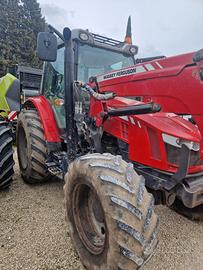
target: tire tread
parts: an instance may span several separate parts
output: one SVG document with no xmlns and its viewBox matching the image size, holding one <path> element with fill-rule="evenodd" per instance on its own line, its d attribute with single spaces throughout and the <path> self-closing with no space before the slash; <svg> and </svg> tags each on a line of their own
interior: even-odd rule
<svg viewBox="0 0 203 270">
<path fill-rule="evenodd" d="M 13 150 L 12 146 L 13 138 L 11 129 L 8 127 L 8 123 L 7 123 L 4 121 L 0 121 L 0 189 L 4 189 L 9 187 L 13 179 L 14 170 L 13 169 L 14 165 L 13 154 Z"/>
<path fill-rule="evenodd" d="M 29 170 L 23 169 L 21 165 L 20 158 L 20 153 L 18 150 L 18 157 L 22 175 L 25 182 L 33 184 L 35 183 L 44 182 L 51 178 L 46 166 L 46 161 L 48 153 L 47 146 L 44 134 L 44 130 L 42 125 L 41 120 L 36 110 L 23 110 L 20 114 L 18 120 L 18 127 L 22 126 L 25 132 L 29 147 L 30 147 L 30 152 L 28 163 L 29 161 Z"/>
</svg>

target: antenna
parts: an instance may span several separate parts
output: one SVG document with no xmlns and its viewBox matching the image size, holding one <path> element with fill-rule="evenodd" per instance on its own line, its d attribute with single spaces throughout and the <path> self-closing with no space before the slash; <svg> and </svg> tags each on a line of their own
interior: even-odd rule
<svg viewBox="0 0 203 270">
<path fill-rule="evenodd" d="M 127 25 L 126 34 L 124 42 L 128 44 L 132 44 L 132 39 L 131 24 L 131 16 L 129 16 L 128 19 Z"/>
</svg>

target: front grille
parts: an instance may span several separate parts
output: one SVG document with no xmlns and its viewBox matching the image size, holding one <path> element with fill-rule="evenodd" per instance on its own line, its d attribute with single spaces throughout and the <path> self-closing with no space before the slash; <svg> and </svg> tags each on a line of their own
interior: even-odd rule
<svg viewBox="0 0 203 270">
<path fill-rule="evenodd" d="M 151 153 L 153 158 L 159 160 L 161 160 L 161 154 L 159 145 L 159 141 L 156 131 L 148 127 L 147 130 L 148 130 L 148 134 L 150 141 Z"/>
<path fill-rule="evenodd" d="M 122 138 L 124 139 L 128 139 L 128 125 L 125 123 L 121 122 L 121 130 Z"/>
<path fill-rule="evenodd" d="M 167 154 L 167 158 L 168 162 L 172 164 L 179 165 L 180 161 L 181 152 L 181 148 L 176 147 L 165 143 L 166 152 Z M 203 160 L 200 159 L 200 153 L 199 151 L 195 151 L 191 150 L 190 156 L 190 160 L 189 167 L 201 165 L 203 164 Z"/>
</svg>

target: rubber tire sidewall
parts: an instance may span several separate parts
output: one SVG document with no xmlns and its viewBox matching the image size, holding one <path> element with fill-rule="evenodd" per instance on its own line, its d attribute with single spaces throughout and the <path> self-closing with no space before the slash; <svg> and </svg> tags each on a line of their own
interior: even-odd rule
<svg viewBox="0 0 203 270">
<path fill-rule="evenodd" d="M 32 175 L 32 167 L 31 158 L 32 160 L 31 151 L 32 143 L 28 125 L 27 126 L 27 121 L 22 112 L 21 112 L 20 116 L 19 114 L 17 129 L 17 148 L 19 164 L 21 172 L 21 174 L 23 178 L 26 182 L 29 182 L 29 179 Z M 20 150 L 19 131 L 19 128 L 23 128 L 25 135 L 27 143 L 27 167 L 24 169 L 21 162 L 21 156 L 22 152 Z"/>
</svg>

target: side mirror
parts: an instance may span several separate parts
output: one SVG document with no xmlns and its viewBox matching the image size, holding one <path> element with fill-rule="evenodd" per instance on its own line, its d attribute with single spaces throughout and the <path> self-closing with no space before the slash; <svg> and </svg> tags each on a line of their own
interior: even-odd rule
<svg viewBox="0 0 203 270">
<path fill-rule="evenodd" d="M 46 32 L 41 32 L 38 34 L 37 41 L 37 53 L 40 60 L 45 61 L 52 62 L 56 61 L 57 55 L 57 40 L 56 36 L 52 33 Z"/>
</svg>

